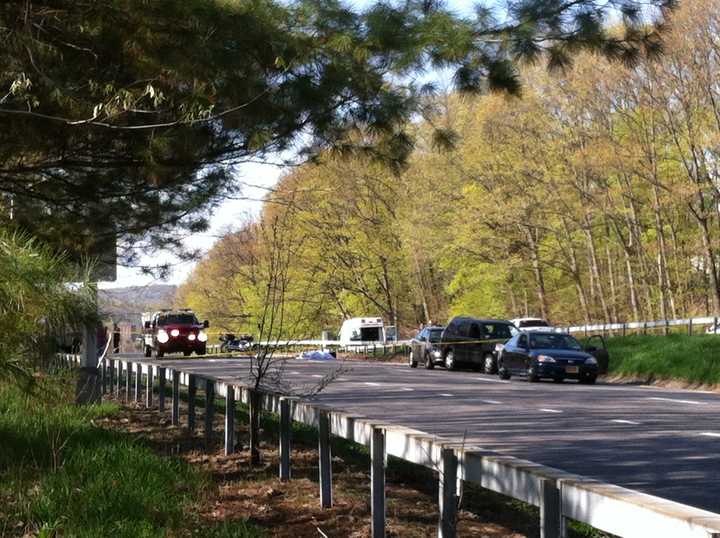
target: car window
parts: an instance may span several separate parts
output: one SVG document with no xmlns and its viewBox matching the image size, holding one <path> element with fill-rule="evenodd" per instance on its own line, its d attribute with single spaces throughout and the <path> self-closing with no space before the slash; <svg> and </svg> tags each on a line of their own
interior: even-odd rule
<svg viewBox="0 0 720 538">
<path fill-rule="evenodd" d="M 530 338 L 531 347 L 535 349 L 562 349 L 579 351 L 583 348 L 578 341 L 573 337 L 567 334 L 551 333 L 533 333 Z"/>
<path fill-rule="evenodd" d="M 518 347 L 527 347 L 527 335 L 523 334 L 520 334 L 518 340 Z"/>
<path fill-rule="evenodd" d="M 479 324 L 475 322 L 471 322 L 468 335 L 470 338 L 477 339 L 482 338 L 482 333 L 481 328 Z"/>
<path fill-rule="evenodd" d="M 547 327 L 550 325 L 542 319 L 531 319 L 529 320 L 524 320 L 519 322 L 519 326 L 522 328 L 527 327 Z"/>
<path fill-rule="evenodd" d="M 501 339 L 506 340 L 512 337 L 511 326 L 507 324 L 503 323 L 497 323 L 495 324 L 485 324 L 484 327 L 486 333 L 490 339 Z"/>
<path fill-rule="evenodd" d="M 443 329 L 432 329 L 428 331 L 429 333 L 429 341 L 432 342 L 439 342 L 441 338 L 442 330 Z"/>
<path fill-rule="evenodd" d="M 459 323 L 458 331 L 459 335 L 463 337 L 469 337 L 470 329 L 470 322 L 468 321 L 463 321 Z"/>
<path fill-rule="evenodd" d="M 198 324 L 199 322 L 194 314 L 168 314 L 158 318 L 157 325 L 162 326 L 176 324 Z"/>
<path fill-rule="evenodd" d="M 419 334 L 418 336 L 418 340 L 423 341 L 425 341 L 427 338 L 427 329 L 423 329 Z"/>
</svg>

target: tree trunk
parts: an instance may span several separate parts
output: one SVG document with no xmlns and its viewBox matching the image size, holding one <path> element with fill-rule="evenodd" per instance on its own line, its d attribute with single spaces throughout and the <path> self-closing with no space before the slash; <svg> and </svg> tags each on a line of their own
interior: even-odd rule
<svg viewBox="0 0 720 538">
<path fill-rule="evenodd" d="M 599 299 L 603 313 L 605 323 L 610 322 L 610 315 L 600 274 L 596 248 L 590 222 L 586 214 L 585 221 L 585 225 L 584 230 L 587 242 L 589 253 L 589 258 L 591 265 L 591 273 L 595 282 Z"/>
<path fill-rule="evenodd" d="M 540 264 L 539 250 L 534 230 L 527 227 L 525 229 L 530 249 L 531 259 L 536 285 L 536 290 L 541 312 L 541 317 L 544 319 L 548 319 L 548 314 L 549 310 L 548 306 L 543 273 Z"/>
</svg>

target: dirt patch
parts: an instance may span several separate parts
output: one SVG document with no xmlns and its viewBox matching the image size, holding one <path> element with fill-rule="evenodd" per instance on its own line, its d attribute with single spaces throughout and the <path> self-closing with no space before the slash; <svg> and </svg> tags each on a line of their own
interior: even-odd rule
<svg viewBox="0 0 720 538">
<path fill-rule="evenodd" d="M 319 505 L 318 456 L 315 446 L 304 434 L 293 440 L 292 465 L 292 480 L 283 483 L 277 479 L 278 461 L 274 431 L 262 432 L 269 440 L 262 448 L 263 464 L 250 467 L 245 424 L 238 420 L 238 453 L 225 457 L 219 433 L 207 447 L 203 430 L 202 408 L 198 408 L 197 433 L 190 435 L 183 421 L 180 426 L 171 426 L 169 413 L 145 409 L 134 403 L 119 402 L 122 410 L 116 415 L 99 422 L 105 428 L 127 433 L 141 440 L 162 455 L 178 457 L 203 468 L 211 478 L 212 483 L 204 503 L 196 507 L 198 522 L 206 524 L 245 519 L 265 528 L 270 536 L 285 538 L 319 537 L 324 536 L 358 538 L 370 536 L 370 489 L 369 462 L 358 452 L 343 453 L 343 447 L 333 447 L 333 508 L 322 510 Z M 437 478 L 431 470 L 404 463 L 394 465 L 391 460 L 387 477 L 387 535 L 406 538 L 437 536 Z M 538 536 L 536 515 L 525 508 L 513 507 L 516 502 L 478 489 L 466 491 L 463 505 L 471 508 L 459 511 L 458 536 L 519 538 Z M 220 413 L 215 413 L 216 432 L 222 432 L 224 416 Z M 181 417 L 186 418 L 186 406 L 182 405 Z"/>
<path fill-rule="evenodd" d="M 652 377 L 646 377 L 619 375 L 607 376 L 604 380 L 608 383 L 622 385 L 637 385 L 673 389 L 703 391 L 716 392 L 720 393 L 720 385 L 714 384 L 705 384 L 676 379 L 660 379 Z"/>
</svg>

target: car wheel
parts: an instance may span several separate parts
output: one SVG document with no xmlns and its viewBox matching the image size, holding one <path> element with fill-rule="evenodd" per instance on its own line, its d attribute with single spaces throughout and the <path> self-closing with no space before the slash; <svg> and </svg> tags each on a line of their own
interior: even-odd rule
<svg viewBox="0 0 720 538">
<path fill-rule="evenodd" d="M 581 378 L 579 383 L 585 384 L 592 385 L 596 383 L 596 376 L 591 376 L 589 377 Z"/>
<path fill-rule="evenodd" d="M 434 369 L 434 363 L 432 358 L 430 354 L 426 352 L 425 356 L 424 367 L 428 370 Z"/>
<path fill-rule="evenodd" d="M 456 367 L 454 356 L 454 352 L 455 351 L 451 350 L 447 352 L 447 353 L 444 360 L 445 366 L 447 370 L 454 370 Z"/>
<path fill-rule="evenodd" d="M 409 356 L 409 366 L 412 368 L 416 368 L 417 366 L 417 362 L 415 359 L 413 351 L 411 349 Z"/>
<path fill-rule="evenodd" d="M 484 359 L 484 373 L 490 375 L 495 374 L 497 371 L 496 364 L 495 360 L 491 354 L 487 354 Z"/>
<path fill-rule="evenodd" d="M 504 366 L 501 362 L 499 362 L 498 367 L 498 374 L 501 380 L 508 380 L 512 377 L 511 376 L 510 372 Z"/>
<path fill-rule="evenodd" d="M 146 358 L 150 358 L 152 355 L 152 350 L 149 346 L 145 346 L 144 355 Z"/>
<path fill-rule="evenodd" d="M 204 345 L 197 350 L 196 351 L 196 355 L 206 355 L 207 353 L 207 347 L 208 346 Z"/>
<path fill-rule="evenodd" d="M 190 356 L 192 352 L 193 351 L 186 350 L 184 352 L 183 350 L 183 355 L 186 357 Z"/>
<path fill-rule="evenodd" d="M 536 370 L 534 366 L 530 366 L 527 371 L 527 373 L 528 381 L 532 383 L 537 382 L 539 381 L 539 377 Z"/>
</svg>

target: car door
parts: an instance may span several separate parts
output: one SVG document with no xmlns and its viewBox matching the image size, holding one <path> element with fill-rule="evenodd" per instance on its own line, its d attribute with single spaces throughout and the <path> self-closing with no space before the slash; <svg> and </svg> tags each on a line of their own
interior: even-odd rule
<svg viewBox="0 0 720 538">
<path fill-rule="evenodd" d="M 526 369 L 525 365 L 529 355 L 529 336 L 524 333 L 518 336 L 517 341 L 517 345 L 514 351 L 509 369 L 514 373 L 524 373 Z"/>
<path fill-rule="evenodd" d="M 466 346 L 466 362 L 474 364 L 482 364 L 484 356 L 483 353 L 483 340 L 485 335 L 483 333 L 483 327 L 479 322 L 471 321 L 469 325 L 468 334 L 468 343 Z"/>
<path fill-rule="evenodd" d="M 424 329 L 417 335 L 416 335 L 411 344 L 412 348 L 413 359 L 418 362 L 422 361 L 422 357 L 424 356 L 423 344 L 424 336 L 428 329 Z"/>
</svg>

